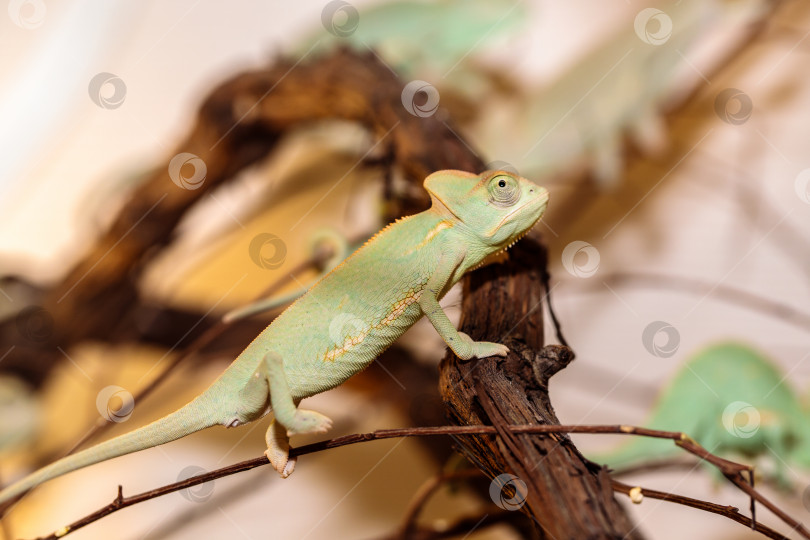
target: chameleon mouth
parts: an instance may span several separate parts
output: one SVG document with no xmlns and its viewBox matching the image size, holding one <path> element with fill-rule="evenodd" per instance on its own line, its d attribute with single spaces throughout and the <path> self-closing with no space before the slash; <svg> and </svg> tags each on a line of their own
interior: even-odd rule
<svg viewBox="0 0 810 540">
<path fill-rule="evenodd" d="M 515 215 L 527 208 L 535 205 L 544 209 L 548 203 L 549 197 L 548 191 L 546 191 L 544 195 L 539 196 L 528 201 L 510 212 L 499 221 L 492 229 L 488 231 L 487 236 L 492 237 L 499 230 L 501 226 Z M 534 223 L 516 238 L 508 247 L 511 247 L 516 241 L 524 236 L 537 222 L 542 215 L 543 210 L 542 209 Z"/>
<path fill-rule="evenodd" d="M 548 200 L 548 193 L 546 193 L 544 197 L 539 197 L 536 199 L 528 202 L 523 205 L 509 214 L 503 221 L 513 214 L 530 205 L 540 203 L 543 209 L 539 213 L 537 219 L 534 220 L 531 225 L 515 237 L 513 238 L 511 242 L 505 245 L 490 255 L 470 269 L 474 270 L 484 266 L 490 260 L 504 253 L 516 243 L 531 232 L 532 229 L 539 223 Z"/>
</svg>

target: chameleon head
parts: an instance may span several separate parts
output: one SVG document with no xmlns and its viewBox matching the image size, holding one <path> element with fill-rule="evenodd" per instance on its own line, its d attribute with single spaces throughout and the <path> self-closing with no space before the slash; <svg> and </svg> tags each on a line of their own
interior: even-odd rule
<svg viewBox="0 0 810 540">
<path fill-rule="evenodd" d="M 424 184 L 432 199 L 434 208 L 443 213 L 450 213 L 453 217 L 454 225 L 459 226 L 467 233 L 473 235 L 487 251 L 496 251 L 510 245 L 529 231 L 542 216 L 547 206 L 549 195 L 547 190 L 524 178 L 503 170 L 487 171 L 477 175 L 461 171 L 446 170 L 435 172 L 427 177 Z"/>
</svg>

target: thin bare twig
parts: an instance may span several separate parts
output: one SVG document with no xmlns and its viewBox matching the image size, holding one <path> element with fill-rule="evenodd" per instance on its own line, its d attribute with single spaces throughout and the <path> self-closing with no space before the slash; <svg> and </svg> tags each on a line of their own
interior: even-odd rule
<svg viewBox="0 0 810 540">
<path fill-rule="evenodd" d="M 801 524 L 774 505 L 743 479 L 742 472 L 752 473 L 752 467 L 727 460 L 709 452 L 684 433 L 620 425 L 512 425 L 507 429 L 516 434 L 540 434 L 559 433 L 628 434 L 673 440 L 678 446 L 716 466 L 725 476 L 754 500 L 761 502 L 794 530 L 810 540 L 810 534 Z M 106 506 L 80 519 L 45 538 L 45 540 L 55 540 L 119 510 L 166 494 L 185 489 L 219 478 L 262 466 L 269 463 L 264 455 L 130 497 L 124 497 L 120 486 L 115 500 Z M 388 429 L 344 436 L 291 449 L 291 457 L 310 454 L 333 448 L 369 441 L 405 437 L 429 436 L 497 434 L 495 426 L 446 426 Z"/>
<path fill-rule="evenodd" d="M 752 519 L 739 513 L 738 508 L 731 506 L 725 506 L 680 495 L 640 487 L 636 488 L 613 479 L 612 483 L 614 491 L 620 492 L 629 495 L 632 489 L 639 489 L 640 494 L 646 497 L 662 500 L 679 504 L 724 516 L 732 520 L 747 526 L 769 538 L 780 540 L 788 540 L 788 538 L 768 527 L 752 520 Z"/>
<path fill-rule="evenodd" d="M 465 470 L 440 473 L 430 478 L 417 490 L 408 506 L 403 523 L 396 537 L 402 539 L 411 538 L 418 527 L 417 520 L 425 505 L 432 495 L 445 483 L 453 480 L 480 477 L 485 473 L 476 468 L 463 469 Z"/>
</svg>

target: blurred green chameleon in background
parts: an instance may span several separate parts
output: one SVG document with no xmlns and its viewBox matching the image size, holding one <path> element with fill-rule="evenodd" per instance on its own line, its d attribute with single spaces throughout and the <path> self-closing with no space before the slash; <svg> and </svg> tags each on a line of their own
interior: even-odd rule
<svg viewBox="0 0 810 540">
<path fill-rule="evenodd" d="M 613 24 L 613 31 L 591 42 L 587 50 L 566 63 L 566 68 L 538 86 L 527 79 L 534 67 L 524 63 L 530 56 L 541 59 L 571 56 L 566 50 L 539 48 L 528 2 L 509 0 L 441 0 L 430 2 L 394 1 L 359 10 L 344 0 L 333 0 L 326 4 L 321 16 L 324 29 L 306 38 L 294 52 L 297 57 L 339 46 L 348 46 L 364 53 L 372 51 L 405 81 L 416 78 L 437 89 L 442 99 L 456 93 L 475 105 L 475 119 L 464 128 L 474 133 L 472 139 L 485 155 L 494 156 L 529 176 L 542 179 L 584 165 L 603 189 L 615 186 L 622 176 L 627 135 L 644 153 L 661 153 L 667 145 L 667 132 L 660 114 L 667 104 L 704 77 L 692 58 L 705 39 L 743 28 L 749 22 L 767 13 L 765 0 L 713 0 L 702 2 L 660 1 L 627 16 L 626 24 Z M 492 53 L 498 59 L 509 53 L 512 70 L 504 72 L 502 62 L 481 60 Z M 520 50 L 504 48 L 515 38 Z M 583 7 L 572 6 L 573 14 Z"/>
<path fill-rule="evenodd" d="M 810 470 L 810 417 L 794 391 L 787 382 L 787 377 L 762 354 L 747 346 L 732 342 L 715 344 L 701 351 L 684 365 L 661 394 L 645 427 L 686 433 L 711 452 L 726 457 L 740 457 L 769 463 L 773 470 L 765 470 L 765 478 L 774 480 L 780 487 L 789 487 L 791 482 L 787 473 L 794 464 Z M 631 466 L 674 458 L 685 454 L 672 441 L 642 437 L 634 438 L 611 453 L 588 456 L 591 460 L 617 470 Z"/>
<path fill-rule="evenodd" d="M 324 28 L 303 41 L 295 52 L 299 55 L 333 48 L 337 46 L 347 46 L 364 53 L 372 49 L 403 79 L 416 76 L 443 78 L 462 65 L 465 60 L 483 52 L 495 42 L 526 29 L 528 19 L 527 2 L 511 0 L 443 0 L 427 2 L 401 1 L 387 2 L 359 11 L 351 3 L 340 0 L 334 0 L 326 4 L 321 16 Z"/>
</svg>

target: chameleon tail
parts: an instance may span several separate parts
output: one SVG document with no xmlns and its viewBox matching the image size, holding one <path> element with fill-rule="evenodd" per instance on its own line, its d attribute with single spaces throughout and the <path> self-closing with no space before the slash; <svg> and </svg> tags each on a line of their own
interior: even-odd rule
<svg viewBox="0 0 810 540">
<path fill-rule="evenodd" d="M 217 424 L 220 416 L 216 398 L 207 391 L 173 413 L 133 431 L 103 442 L 80 452 L 63 458 L 38 470 L 17 482 L 0 491 L 0 504 L 13 498 L 44 482 L 70 472 L 102 461 L 173 441 L 192 433 Z"/>
<path fill-rule="evenodd" d="M 259 313 L 266 312 L 293 301 L 302 296 L 313 282 L 307 287 L 303 287 L 283 296 L 263 299 L 243 307 L 234 309 L 225 314 L 222 318 L 223 323 L 228 323 L 250 317 Z"/>
<path fill-rule="evenodd" d="M 309 250 L 313 261 L 319 261 L 320 276 L 308 284 L 283 296 L 262 299 L 243 307 L 232 310 L 223 316 L 222 321 L 228 323 L 249 317 L 259 313 L 266 312 L 296 300 L 347 257 L 350 247 L 342 234 L 330 228 L 325 228 L 315 231 L 309 241 Z"/>
</svg>

